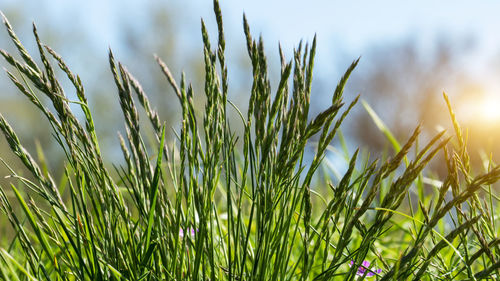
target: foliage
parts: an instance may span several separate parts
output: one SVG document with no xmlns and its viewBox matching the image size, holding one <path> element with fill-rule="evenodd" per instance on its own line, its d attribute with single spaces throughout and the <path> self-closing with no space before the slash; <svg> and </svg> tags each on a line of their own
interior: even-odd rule
<svg viewBox="0 0 500 281">
<path fill-rule="evenodd" d="M 12 185 L 0 189 L 1 205 L 17 235 L 8 247 L 0 250 L 0 276 L 5 280 L 349 280 L 369 278 L 380 280 L 465 280 L 494 279 L 499 269 L 497 228 L 495 221 L 497 199 L 490 186 L 500 178 L 500 167 L 494 165 L 475 177 L 471 171 L 466 141 L 445 95 L 455 129 L 457 144 L 452 147 L 442 131 L 422 148 L 418 148 L 419 126 L 403 146 L 391 138 L 397 154 L 380 162 L 361 157 L 358 149 L 349 157 L 347 170 L 339 180 L 332 179 L 327 172 L 323 178 L 315 177 L 343 121 L 358 99 L 345 106 L 343 100 L 343 88 L 359 60 L 353 62 L 336 87 L 329 107 L 308 121 L 316 38 L 310 47 L 299 45 L 288 62 L 280 48 L 281 76 L 277 89 L 272 94 L 263 42 L 252 38 L 247 21 L 243 17 L 248 53 L 252 64 L 253 82 L 246 117 L 229 100 L 223 24 L 218 1 L 213 1 L 218 27 L 218 41 L 213 49 L 202 20 L 205 68 L 205 112 L 197 112 L 193 105 L 195 94 L 183 75 L 179 87 L 163 60 L 156 58 L 161 70 L 174 90 L 182 108 L 182 123 L 173 144 L 165 139 L 165 127 L 139 83 L 128 70 L 109 53 L 109 61 L 126 127 L 126 137 L 119 138 L 126 165 L 114 166 L 114 173 L 105 166 L 82 82 L 55 51 L 41 43 L 35 27 L 34 32 L 42 64 L 37 64 L 18 39 L 5 17 L 4 23 L 21 56 L 21 61 L 2 50 L 2 55 L 17 72 L 6 71 L 12 82 L 46 117 L 53 129 L 52 134 L 68 159 L 63 178 L 58 185 L 48 171 L 29 154 L 6 119 L 0 115 L 0 127 L 12 149 L 31 173 L 31 177 L 23 177 L 11 169 Z M 448 176 L 430 189 L 425 187 L 424 167 L 440 151 L 445 154 Z M 142 107 L 154 130 L 156 150 L 152 151 L 145 144 L 137 103 Z M 68 99 L 52 65 L 54 60 L 73 85 L 79 101 Z M 231 109 L 238 112 L 243 126 L 242 135 L 229 127 L 228 113 Z M 315 143 L 314 157 L 308 163 L 306 146 Z M 51 101 L 52 110 L 41 102 L 40 93 Z M 83 116 L 72 111 L 71 104 L 79 105 Z M 386 135 L 392 136 L 386 127 L 378 120 Z"/>
</svg>

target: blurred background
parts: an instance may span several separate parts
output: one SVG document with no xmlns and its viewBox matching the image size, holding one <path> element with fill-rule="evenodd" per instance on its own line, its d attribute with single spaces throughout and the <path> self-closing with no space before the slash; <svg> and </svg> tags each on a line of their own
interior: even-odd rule
<svg viewBox="0 0 500 281">
<path fill-rule="evenodd" d="M 268 55 L 273 86 L 277 86 L 279 71 L 278 41 L 282 44 L 288 59 L 301 40 L 310 42 L 316 33 L 318 40 L 311 110 L 317 113 L 328 106 L 337 82 L 352 61 L 361 56 L 361 60 L 346 88 L 345 99 L 348 103 L 358 94 L 371 105 L 399 141 L 404 142 L 417 124 L 422 123 L 425 139 L 444 128 L 452 128 L 442 91 L 448 92 L 459 120 L 467 132 L 475 169 L 482 169 L 483 160 L 491 155 L 500 156 L 500 146 L 495 145 L 500 136 L 500 46 L 500 38 L 498 34 L 500 1 L 437 1 L 426 0 L 410 3 L 394 0 L 372 1 L 282 1 L 221 1 L 226 39 L 230 97 L 240 109 L 246 110 L 251 84 L 251 72 L 242 26 L 242 14 L 246 13 L 254 37 L 262 34 Z M 116 90 L 107 60 L 108 48 L 112 49 L 116 59 L 122 62 L 141 82 L 161 117 L 175 129 L 180 116 L 178 102 L 153 58 L 155 52 L 166 62 L 177 80 L 183 70 L 194 87 L 197 105 L 202 109 L 203 70 L 200 18 L 205 19 L 212 41 L 216 41 L 216 25 L 211 1 L 132 1 L 0 0 L 0 9 L 8 18 L 27 49 L 38 59 L 31 23 L 36 22 L 42 41 L 61 54 L 72 71 L 80 75 L 85 86 L 103 149 L 113 161 L 121 162 L 117 131 L 123 131 L 123 122 Z M 50 170 L 62 172 L 63 156 L 58 150 L 50 129 L 39 112 L 13 87 L 5 73 L 0 73 L 0 111 L 14 127 L 26 147 L 35 157 L 37 145 L 44 150 Z M 360 145 L 374 157 L 393 151 L 384 137 L 359 103 L 342 128 L 351 152 Z M 8 149 L 5 139 L 0 137 L 0 155 L 8 163 L 21 164 Z M 0 28 L 0 47 L 18 56 L 4 28 Z M 64 84 L 70 98 L 76 96 L 69 84 Z M 7 175 L 8 171 L 2 165 L 0 175 Z M 335 163 L 336 154 L 328 156 Z M 0 65 L 8 67 L 3 59 Z"/>
</svg>

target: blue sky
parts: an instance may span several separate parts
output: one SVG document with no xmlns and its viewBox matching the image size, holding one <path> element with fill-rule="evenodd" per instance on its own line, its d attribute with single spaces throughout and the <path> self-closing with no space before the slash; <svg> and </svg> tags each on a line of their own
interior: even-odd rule
<svg viewBox="0 0 500 281">
<path fill-rule="evenodd" d="M 243 40 L 241 21 L 242 12 L 246 13 L 255 34 L 262 34 L 269 50 L 275 52 L 278 40 L 282 43 L 286 49 L 291 49 L 301 39 L 310 40 L 314 34 L 318 34 L 318 68 L 332 73 L 332 61 L 344 54 L 354 57 L 365 54 L 371 47 L 412 37 L 424 48 L 431 45 L 441 36 L 448 36 L 452 38 L 469 37 L 475 41 L 477 49 L 470 61 L 476 69 L 484 71 L 490 57 L 499 53 L 500 47 L 500 37 L 496 29 L 500 26 L 500 2 L 491 0 L 481 1 L 430 1 L 399 1 L 393 0 L 371 1 L 330 1 L 320 0 L 302 1 L 298 0 L 278 1 L 263 0 L 243 1 L 221 1 L 228 38 L 234 41 Z M 94 42 L 86 42 L 97 49 L 106 50 L 107 46 L 117 47 L 116 31 L 124 20 L 140 26 L 142 20 L 148 16 L 141 3 L 158 6 L 159 0 L 137 1 L 114 0 L 108 1 L 93 0 L 81 1 L 50 0 L 3 0 L 0 9 L 11 6 L 22 7 L 30 21 L 49 21 L 49 26 L 65 26 L 70 29 L 76 25 L 84 26 Z M 195 46 L 199 43 L 199 18 L 204 17 L 212 31 L 214 26 L 211 1 L 194 0 L 190 1 L 163 1 L 179 14 L 181 20 L 175 28 L 183 30 L 182 45 Z"/>
<path fill-rule="evenodd" d="M 336 1 L 314 0 L 305 2 L 299 0 L 277 1 L 264 0 L 242 1 L 222 1 L 221 2 L 227 29 L 232 32 L 241 32 L 241 13 L 246 13 L 254 30 L 263 34 L 267 41 L 274 42 L 280 40 L 285 45 L 293 45 L 302 38 L 310 38 L 317 32 L 322 44 L 328 45 L 337 42 L 348 47 L 353 52 L 361 53 L 373 44 L 389 40 L 397 40 L 410 35 L 416 35 L 423 40 L 434 40 L 436 34 L 443 33 L 462 36 L 475 35 L 480 41 L 484 48 L 494 52 L 500 45 L 500 38 L 497 34 L 497 28 L 500 23 L 500 2 L 491 0 L 481 1 L 429 1 L 399 1 L 393 0 L 371 1 Z M 97 0 L 77 1 L 51 0 L 2 0 L 0 7 L 21 4 L 31 18 L 26 20 L 36 20 L 40 18 L 48 18 L 55 24 L 64 24 L 70 26 L 74 24 L 86 25 L 98 40 L 106 41 L 113 40 L 113 32 L 119 18 L 139 21 L 147 15 L 141 6 L 144 1 L 127 1 L 121 0 L 101 1 Z M 211 6 L 211 1 L 192 0 L 190 1 L 166 1 L 167 5 L 177 8 L 184 19 L 181 25 L 193 26 L 196 32 L 199 28 L 199 18 L 202 17 L 209 22 L 213 22 Z M 149 0 L 144 2 L 154 6 L 158 1 Z"/>
</svg>

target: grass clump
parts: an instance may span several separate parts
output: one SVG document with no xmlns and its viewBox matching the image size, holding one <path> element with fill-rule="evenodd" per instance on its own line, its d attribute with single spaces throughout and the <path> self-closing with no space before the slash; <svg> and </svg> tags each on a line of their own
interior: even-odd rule
<svg viewBox="0 0 500 281">
<path fill-rule="evenodd" d="M 195 94 L 183 75 L 178 85 L 163 60 L 156 58 L 161 70 L 174 90 L 182 109 L 182 122 L 173 144 L 166 140 L 165 127 L 140 84 L 126 68 L 109 51 L 109 61 L 126 127 L 126 135 L 118 137 L 126 164 L 109 170 L 102 155 L 82 82 L 55 51 L 42 44 L 35 27 L 34 32 L 42 65 L 37 64 L 18 39 L 5 17 L 4 22 L 10 36 L 21 56 L 19 60 L 2 50 L 2 55 L 16 72 L 7 71 L 9 78 L 49 121 L 54 137 L 66 155 L 64 178 L 60 184 L 32 158 L 4 117 L 0 115 L 0 127 L 13 151 L 31 173 L 30 177 L 23 177 L 10 168 L 11 176 L 16 182 L 0 189 L 1 208 L 17 234 L 11 243 L 0 250 L 0 277 L 5 280 L 359 280 L 370 278 L 381 280 L 465 280 L 496 279 L 500 267 L 495 208 L 498 201 L 490 186 L 500 178 L 500 167 L 494 166 L 476 176 L 472 174 L 465 140 L 446 97 L 455 130 L 456 145 L 451 145 L 444 132 L 438 134 L 422 148 L 418 149 L 419 126 L 403 146 L 391 139 L 397 151 L 393 157 L 379 161 L 360 156 L 359 150 L 350 155 L 348 169 L 339 179 L 315 177 L 329 146 L 338 134 L 340 126 L 359 98 L 345 106 L 343 99 L 344 86 L 359 60 L 354 61 L 340 80 L 328 108 L 308 121 L 316 39 L 308 46 L 299 45 L 291 59 L 287 61 L 280 48 L 281 74 L 277 89 L 272 93 L 268 73 L 268 68 L 262 40 L 254 40 L 244 17 L 244 27 L 253 78 L 247 114 L 241 113 L 229 100 L 223 24 L 218 1 L 213 1 L 219 36 L 213 47 L 202 20 L 202 36 L 204 47 L 206 104 L 203 112 L 198 112 L 193 105 Z M 444 153 L 448 175 L 430 191 L 424 188 L 426 164 L 438 153 Z M 147 149 L 139 121 L 139 110 L 144 110 L 156 137 L 155 150 Z M 69 100 L 52 65 L 55 61 L 74 87 L 78 101 Z M 238 113 L 244 132 L 239 136 L 229 126 L 228 113 L 233 110 Z M 314 136 L 316 148 L 311 163 L 306 163 L 306 148 Z M 69 105 L 78 104 L 85 117 L 80 121 Z M 39 94 L 51 101 L 52 110 L 42 103 Z"/>
</svg>

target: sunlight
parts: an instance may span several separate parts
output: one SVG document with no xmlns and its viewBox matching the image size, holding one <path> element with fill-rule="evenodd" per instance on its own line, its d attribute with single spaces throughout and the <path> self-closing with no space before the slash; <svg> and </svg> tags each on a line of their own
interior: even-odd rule
<svg viewBox="0 0 500 281">
<path fill-rule="evenodd" d="M 466 100 L 462 102 L 460 107 L 462 112 L 470 122 L 486 125 L 499 124 L 500 122 L 500 97 L 496 95 L 490 94 L 485 94 L 478 96 L 469 96 Z"/>
<path fill-rule="evenodd" d="M 476 109 L 479 119 L 478 121 L 499 122 L 500 120 L 500 99 L 497 97 L 488 96 L 490 97 L 485 97 L 478 101 L 477 107 Z"/>
</svg>

